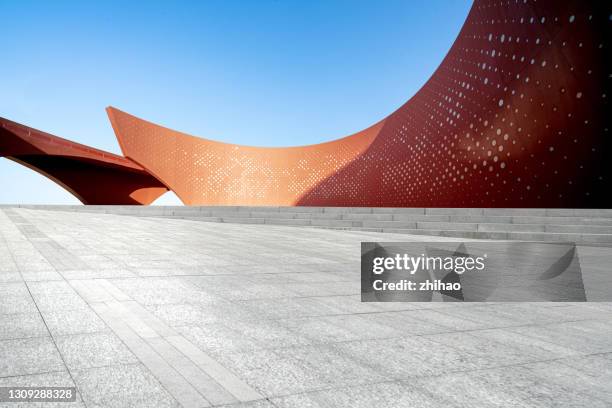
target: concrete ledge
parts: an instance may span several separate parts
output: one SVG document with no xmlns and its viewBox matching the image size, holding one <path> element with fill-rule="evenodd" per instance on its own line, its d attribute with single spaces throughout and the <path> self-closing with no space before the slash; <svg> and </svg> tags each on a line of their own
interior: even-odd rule
<svg viewBox="0 0 612 408">
<path fill-rule="evenodd" d="M 461 238 L 571 241 L 583 244 L 612 245 L 612 209 L 554 209 L 442 208 L 373 208 L 351 207 L 291 207 L 207 206 L 197 207 L 175 206 L 109 206 L 5 205 L 0 207 L 17 207 L 43 210 L 84 212 L 114 214 L 130 216 L 176 218 L 195 221 L 251 224 L 260 224 L 323 228 L 455 237 Z"/>
</svg>

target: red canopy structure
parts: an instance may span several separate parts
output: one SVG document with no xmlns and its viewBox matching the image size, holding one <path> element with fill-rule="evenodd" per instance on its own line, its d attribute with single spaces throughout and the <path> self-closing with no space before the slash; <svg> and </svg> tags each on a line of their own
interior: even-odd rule
<svg viewBox="0 0 612 408">
<path fill-rule="evenodd" d="M 153 177 L 145 170 L 130 160 L 123 157 L 69 141 L 5 119 L 0 117 L 0 155 L 23 165 L 47 177 L 66 189 L 84 204 L 149 204 L 168 190 L 163 184 Z"/>
</svg>

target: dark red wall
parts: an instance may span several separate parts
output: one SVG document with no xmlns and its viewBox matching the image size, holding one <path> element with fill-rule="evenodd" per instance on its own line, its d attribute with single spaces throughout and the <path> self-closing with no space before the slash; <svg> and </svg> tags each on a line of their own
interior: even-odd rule
<svg viewBox="0 0 612 408">
<path fill-rule="evenodd" d="M 397 111 L 388 117 L 383 129 L 367 151 L 345 168 L 312 189 L 300 200 L 299 205 L 493 207 L 612 207 L 610 159 L 610 129 L 612 114 L 610 107 L 612 73 L 611 54 L 612 1 L 476 1 L 456 41 L 437 71 L 420 91 Z"/>
</svg>

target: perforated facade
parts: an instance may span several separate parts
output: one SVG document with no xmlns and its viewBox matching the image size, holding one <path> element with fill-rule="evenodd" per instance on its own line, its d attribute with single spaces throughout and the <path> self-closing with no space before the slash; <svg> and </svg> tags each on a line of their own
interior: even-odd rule
<svg viewBox="0 0 612 408">
<path fill-rule="evenodd" d="M 167 129 L 111 108 L 108 113 L 124 154 L 146 168 L 188 204 L 388 206 L 511 207 L 610 207 L 610 168 L 608 161 L 610 133 L 611 29 L 610 2 L 521 1 L 476 1 L 456 41 L 437 70 L 417 94 L 395 112 L 372 127 L 346 138 L 318 145 L 281 149 L 245 147 L 205 140 Z"/>
</svg>

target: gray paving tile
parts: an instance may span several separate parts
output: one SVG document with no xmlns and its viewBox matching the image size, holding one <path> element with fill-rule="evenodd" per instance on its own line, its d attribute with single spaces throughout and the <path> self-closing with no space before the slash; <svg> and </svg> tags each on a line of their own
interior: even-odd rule
<svg viewBox="0 0 612 408">
<path fill-rule="evenodd" d="M 5 340 L 0 341 L 0 377 L 17 376 L 28 374 L 34 374 L 55 371 L 59 371 L 64 369 L 64 365 L 57 350 L 50 337 L 39 337 L 36 338 Z"/>
<path fill-rule="evenodd" d="M 206 295 L 199 291 L 175 278 L 146 278 L 142 279 L 117 279 L 111 280 L 111 283 L 128 295 L 137 302 L 144 305 L 155 304 L 165 304 L 188 303 L 201 301 L 206 302 L 208 299 Z"/>
<path fill-rule="evenodd" d="M 454 400 L 464 404 L 484 397 L 502 399 L 508 398 L 504 405 L 497 406 L 510 406 L 515 405 L 541 408 L 568 407 L 594 407 L 603 408 L 609 406 L 605 402 L 588 393 L 581 392 L 579 388 L 556 382 L 549 378 L 553 375 L 554 365 L 548 365 L 546 370 L 549 375 L 541 376 L 530 365 L 498 368 L 479 371 L 462 375 L 469 378 L 467 386 L 459 388 L 449 383 L 448 394 Z M 440 390 L 438 383 L 429 383 L 428 388 Z M 474 384 L 479 384 L 475 388 Z"/>
<path fill-rule="evenodd" d="M 332 306 L 327 305 L 324 301 L 318 298 L 283 298 L 279 299 L 262 299 L 243 301 L 239 302 L 244 308 L 251 309 L 257 314 L 267 319 L 280 319 L 294 317 L 299 317 L 320 316 L 341 314 L 342 311 Z"/>
<path fill-rule="evenodd" d="M 488 328 L 488 324 L 473 320 L 468 318 L 448 315 L 444 311 L 420 309 L 422 310 L 407 311 L 403 314 L 411 318 L 435 324 L 446 328 L 450 331 L 477 330 L 478 329 Z"/>
<path fill-rule="evenodd" d="M 529 364 L 527 367 L 538 377 L 545 381 L 550 382 L 561 388 L 584 395 L 588 395 L 594 398 L 597 402 L 602 401 L 608 406 L 612 405 L 612 373 L 612 360 L 605 358 L 600 355 L 594 355 L 592 356 L 584 356 L 558 360 L 554 361 Z"/>
<path fill-rule="evenodd" d="M 130 350 L 144 365 L 173 397 L 184 407 L 196 407 L 209 406 L 209 404 L 197 390 L 157 352 L 144 340 L 136 334 L 117 310 L 103 303 L 95 304 L 96 310 L 105 321 L 127 346 Z"/>
<path fill-rule="evenodd" d="M 0 271 L 0 283 L 17 282 L 18 282 L 22 281 L 22 277 L 20 273 L 17 271 Z"/>
<path fill-rule="evenodd" d="M 513 350 L 521 354 L 526 358 L 537 360 L 545 360 L 569 357 L 581 354 L 581 352 L 546 341 L 531 337 L 505 329 L 489 329 L 485 330 L 473 331 L 468 334 L 480 339 L 485 339 L 492 342 L 491 345 L 499 347 L 503 350 Z"/>
<path fill-rule="evenodd" d="M 342 314 L 344 315 L 323 316 L 295 319 L 288 319 L 280 321 L 293 331 L 306 338 L 314 342 L 325 343 L 371 339 L 397 337 L 401 336 L 401 332 L 396 328 L 381 322 L 382 318 L 377 314 L 372 315 L 366 314 L 354 315 Z"/>
<path fill-rule="evenodd" d="M 267 321 L 227 320 L 220 323 L 236 333 L 240 333 L 241 337 L 246 340 L 263 348 L 280 348 L 302 346 L 312 343 L 308 338 L 297 333 L 281 324 L 276 321 Z"/>
<path fill-rule="evenodd" d="M 217 311 L 211 311 L 197 305 L 189 304 L 165 304 L 161 305 L 149 305 L 145 308 L 157 317 L 170 326 L 203 325 L 215 323 L 223 319 L 223 315 Z"/>
<path fill-rule="evenodd" d="M 284 348 L 275 350 L 275 353 L 282 358 L 296 362 L 307 373 L 315 376 L 328 387 L 336 387 L 357 384 L 363 384 L 387 380 L 383 373 L 377 368 L 361 360 L 355 359 L 333 347 L 319 346 L 306 346 L 304 347 Z"/>
<path fill-rule="evenodd" d="M 508 328 L 507 330 L 540 340 L 548 342 L 564 347 L 568 348 L 576 352 L 587 354 L 594 353 L 608 353 L 612 351 L 612 326 L 606 322 L 591 320 L 584 321 L 567 322 L 544 325 L 545 326 L 525 326 L 512 328 Z"/>
<path fill-rule="evenodd" d="M 153 314 L 149 312 L 146 308 L 133 301 L 123 301 L 122 304 L 129 312 L 139 319 L 152 330 L 158 335 L 164 337 L 177 335 L 177 332 L 164 322 Z"/>
<path fill-rule="evenodd" d="M 3 314 L 30 313 L 33 314 L 38 312 L 36 305 L 28 292 L 21 294 L 5 294 L 0 296 L 0 315 Z"/>
<path fill-rule="evenodd" d="M 269 401 L 265 399 L 261 400 L 248 402 L 242 402 L 234 404 L 220 406 L 220 407 L 227 408 L 278 408 L 277 406 L 273 404 Z"/>
<path fill-rule="evenodd" d="M 430 408 L 447 407 L 451 406 L 440 397 L 426 391 L 412 383 L 384 382 L 385 383 L 368 384 L 350 387 L 345 387 L 293 395 L 271 399 L 275 406 L 281 408 L 306 407 L 329 408 L 360 408 L 383 407 L 411 408 L 415 407 Z"/>
<path fill-rule="evenodd" d="M 126 407 L 143 408 L 157 407 L 162 408 L 168 407 L 177 408 L 181 406 L 141 364 L 134 365 L 114 366 L 72 371 L 73 375 L 87 407 L 97 407 L 120 408 Z"/>
<path fill-rule="evenodd" d="M 86 307 L 72 310 L 64 310 L 42 311 L 42 315 L 51 334 L 54 337 L 73 334 L 101 332 L 109 330 L 102 320 L 90 308 Z"/>
<path fill-rule="evenodd" d="M 0 303 L 0 314 L 23 313 L 36 313 L 36 306 L 26 286 L 23 282 L 11 282 L 0 284 L 0 299 L 3 299 Z"/>
<path fill-rule="evenodd" d="M 395 336 L 400 337 L 447 332 L 449 328 L 432 322 L 420 319 L 414 317 L 414 314 L 406 311 L 393 311 L 391 312 L 383 312 L 367 314 L 361 316 L 380 325 L 385 325 L 393 328 L 396 332 Z"/>
<path fill-rule="evenodd" d="M 328 296 L 317 299 L 327 307 L 338 312 L 338 314 L 347 313 L 362 313 L 379 312 L 383 310 L 378 304 L 371 302 L 369 303 L 361 302 L 361 295 L 343 296 Z M 408 303 L 398 304 L 389 304 L 391 308 L 401 310 L 410 310 L 414 308 Z"/>
<path fill-rule="evenodd" d="M 172 336 L 165 338 L 169 343 L 195 363 L 198 367 L 240 401 L 246 402 L 261 399 L 262 395 L 254 388 L 244 381 L 233 372 L 206 353 L 198 348 L 181 336 Z"/>
<path fill-rule="evenodd" d="M 63 278 L 61 274 L 54 270 L 36 271 L 26 270 L 21 273 L 24 281 L 32 282 L 47 281 L 61 281 Z"/>
<path fill-rule="evenodd" d="M 318 375 L 301 366 L 300 362 L 289 357 L 281 357 L 270 350 L 257 350 L 247 353 L 224 353 L 221 363 L 235 373 L 247 383 L 267 396 L 281 395 L 305 392 L 315 389 L 325 388 L 326 384 Z"/>
<path fill-rule="evenodd" d="M 108 333 L 96 333 L 94 334 L 82 334 L 66 336 L 59 336 L 55 338 L 57 346 L 69 370 L 135 363 L 139 361 L 114 334 Z"/>
<path fill-rule="evenodd" d="M 181 335 L 193 343 L 199 348 L 204 351 L 216 354 L 220 352 L 246 352 L 264 347 L 254 339 L 241 336 L 240 332 L 221 325 L 203 325 L 202 327 L 198 326 L 183 326 L 175 328 Z"/>
<path fill-rule="evenodd" d="M 21 313 L 17 314 L 8 314 L 6 315 L 0 314 L 0 340 L 47 336 L 48 332 L 39 313 Z"/>
<path fill-rule="evenodd" d="M 552 354 L 544 354 L 545 349 L 534 347 L 528 343 L 518 343 L 503 339 L 500 341 L 495 341 L 489 336 L 482 336 L 475 335 L 479 332 L 456 332 L 454 333 L 446 333 L 427 335 L 423 337 L 432 341 L 458 350 L 463 353 L 480 357 L 487 361 L 487 365 L 496 366 L 502 366 L 516 364 L 522 364 L 530 362 L 542 360 Z"/>
<path fill-rule="evenodd" d="M 38 307 L 41 311 L 75 310 L 80 309 L 80 310 L 87 309 L 87 305 L 81 297 L 74 292 L 58 293 L 48 293 L 43 292 L 39 293 L 32 293 L 32 296 Z"/>
<path fill-rule="evenodd" d="M 237 403 L 238 401 L 230 392 L 212 378 L 187 356 L 178 350 L 166 340 L 160 337 L 156 338 L 147 339 L 148 344 L 159 354 L 163 357 L 165 361 L 177 371 L 181 375 L 209 402 L 213 405 L 220 405 L 224 404 Z"/>
<path fill-rule="evenodd" d="M 479 356 L 429 340 L 423 336 L 409 337 L 340 343 L 334 346 L 340 353 L 375 369 L 389 379 L 399 379 L 426 376 L 440 375 L 456 371 L 470 371 L 487 367 L 488 361 Z"/>
<path fill-rule="evenodd" d="M 51 295 L 70 294 L 74 294 L 73 288 L 66 281 L 62 280 L 60 281 L 38 282 L 32 282 L 27 285 L 30 291 L 34 295 Z"/>
<path fill-rule="evenodd" d="M 129 278 L 137 276 L 133 272 L 127 269 L 123 268 L 104 269 L 100 269 L 92 267 L 91 269 L 86 269 L 66 270 L 61 272 L 63 278 L 68 280 L 75 279 L 82 279 L 105 278 Z"/>
</svg>

